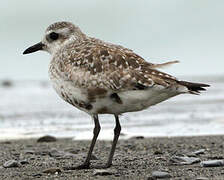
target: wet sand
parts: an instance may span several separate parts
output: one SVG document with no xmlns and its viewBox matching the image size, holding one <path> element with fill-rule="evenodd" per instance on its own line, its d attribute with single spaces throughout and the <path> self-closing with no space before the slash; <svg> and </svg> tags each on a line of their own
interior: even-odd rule
<svg viewBox="0 0 224 180">
<path fill-rule="evenodd" d="M 67 179 L 152 179 L 156 179 L 155 171 L 161 171 L 167 173 L 166 177 L 173 179 L 224 179 L 224 166 L 220 167 L 202 167 L 199 161 L 215 160 L 220 159 L 224 159 L 224 136 L 199 136 L 195 137 L 183 137 L 161 138 L 145 138 L 141 137 L 124 140 L 120 140 L 118 143 L 112 167 L 102 172 L 98 168 L 106 162 L 108 154 L 110 150 L 111 141 L 98 141 L 95 148 L 91 168 L 84 170 L 64 170 L 63 167 L 79 165 L 84 159 L 89 146 L 90 141 L 72 141 L 72 139 L 58 139 L 54 142 L 37 142 L 37 139 L 1 141 L 0 144 L 0 179 L 5 179 L 9 180 L 16 179 Z M 173 157 L 184 157 L 200 158 L 193 164 L 188 164 L 181 162 L 175 161 Z M 19 167 L 4 168 L 9 160 L 15 160 L 14 166 Z"/>
</svg>

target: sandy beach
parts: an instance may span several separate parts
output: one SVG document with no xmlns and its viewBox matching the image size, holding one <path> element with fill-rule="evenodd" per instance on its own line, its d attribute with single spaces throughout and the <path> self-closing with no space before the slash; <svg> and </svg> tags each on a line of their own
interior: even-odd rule
<svg viewBox="0 0 224 180">
<path fill-rule="evenodd" d="M 204 161 L 213 160 L 210 162 L 215 163 L 215 161 L 224 159 L 224 136 L 197 136 L 195 137 L 183 137 L 161 138 L 151 138 L 137 137 L 125 140 L 120 140 L 118 143 L 112 167 L 104 170 L 99 167 L 105 163 L 110 149 L 111 141 L 98 141 L 96 146 L 94 152 L 91 168 L 84 170 L 64 170 L 64 167 L 75 165 L 79 165 L 84 159 L 89 146 L 90 141 L 74 141 L 71 139 L 58 139 L 54 142 L 37 142 L 37 139 L 25 139 L 5 141 L 0 141 L 0 179 L 5 179 L 9 180 L 16 179 L 74 179 L 156 179 L 161 176 L 166 179 L 224 179 L 224 169 L 222 163 L 210 165 L 218 167 L 203 167 Z"/>
<path fill-rule="evenodd" d="M 54 4 L 50 1 L 2 0 L 0 13 L 1 31 L 0 88 L 0 180 L 96 180 L 154 180 L 158 179 L 167 180 L 224 180 L 224 64 L 223 41 L 224 21 L 220 21 L 224 14 L 224 1 L 210 1 L 196 0 L 180 1 L 175 0 L 165 1 L 146 0 L 142 1 L 103 1 L 81 0 L 66 2 L 61 0 Z M 92 155 L 90 168 L 80 170 L 74 169 L 85 161 L 92 139 L 94 128 L 97 124 L 95 115 L 99 116 L 100 132 Z M 104 168 L 110 154 L 111 160 L 114 148 L 111 152 L 112 141 L 119 129 L 118 116 L 121 129 L 111 168 Z"/>
<path fill-rule="evenodd" d="M 214 179 L 224 179 L 224 136 L 219 134 L 223 134 L 224 123 L 223 112 L 223 79 L 219 80 L 217 78 L 210 82 L 213 88 L 201 96 L 182 96 L 175 98 L 142 112 L 121 115 L 122 133 L 116 149 L 112 167 L 105 170 L 101 168 L 106 163 L 111 146 L 114 124 L 114 119 L 110 116 L 104 116 L 100 117 L 102 128 L 92 159 L 91 169 L 67 171 L 65 167 L 81 165 L 88 151 L 92 134 L 93 125 L 88 116 L 63 102 L 53 92 L 52 88 L 48 83 L 38 82 L 12 82 L 11 87 L 0 86 L 2 96 L 0 104 L 1 111 L 0 116 L 1 127 L 0 128 L 1 135 L 0 140 L 0 179 L 12 180 L 17 179 L 25 180 L 34 179 L 70 180 L 77 179 L 145 179 L 149 180 L 161 178 L 166 179 L 195 179 L 199 180 Z M 45 134 L 49 134 L 57 138 L 52 142 L 38 142 L 36 141 Z M 208 134 L 211 136 L 204 136 Z M 74 137 L 75 141 L 71 139 Z"/>
</svg>

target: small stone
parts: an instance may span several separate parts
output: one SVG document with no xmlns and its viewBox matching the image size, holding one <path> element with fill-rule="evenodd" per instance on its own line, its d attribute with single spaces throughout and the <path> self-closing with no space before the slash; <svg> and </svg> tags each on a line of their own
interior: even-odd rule
<svg viewBox="0 0 224 180">
<path fill-rule="evenodd" d="M 51 174 L 61 173 L 62 172 L 60 168 L 48 168 L 50 169 L 46 169 L 42 172 L 44 173 Z"/>
<path fill-rule="evenodd" d="M 5 141 L 1 142 L 1 144 L 11 144 L 11 142 L 9 141 Z"/>
<path fill-rule="evenodd" d="M 38 174 L 32 174 L 33 177 L 41 177 L 43 175 L 40 173 L 36 173 Z"/>
<path fill-rule="evenodd" d="M 25 150 L 24 153 L 27 154 L 34 154 L 36 152 L 32 150 Z"/>
<path fill-rule="evenodd" d="M 209 160 L 207 161 L 203 161 L 199 164 L 203 167 L 217 167 L 224 166 L 224 160 Z"/>
<path fill-rule="evenodd" d="M 201 160 L 199 158 L 184 156 L 172 156 L 170 160 L 172 164 L 179 165 L 188 165 L 200 162 Z"/>
<path fill-rule="evenodd" d="M 191 157 L 196 157 L 197 155 L 204 154 L 205 153 L 205 149 L 199 149 L 199 150 L 186 154 Z"/>
<path fill-rule="evenodd" d="M 15 160 L 8 160 L 10 161 L 6 161 L 3 165 L 4 168 L 10 168 L 15 167 L 19 167 L 19 162 Z"/>
<path fill-rule="evenodd" d="M 25 158 L 24 160 L 20 160 L 19 163 L 23 165 L 25 164 L 29 164 L 29 163 Z"/>
<path fill-rule="evenodd" d="M 79 154 L 75 154 L 74 157 L 80 157 L 84 159 L 86 158 L 86 153 L 77 153 Z M 95 156 L 97 155 L 92 154 L 90 158 L 92 160 L 97 160 L 99 159 Z"/>
<path fill-rule="evenodd" d="M 37 142 L 54 142 L 58 140 L 54 137 L 49 135 L 45 135 L 47 136 L 39 137 L 41 138 L 37 139 Z"/>
<path fill-rule="evenodd" d="M 103 176 L 110 175 L 114 174 L 109 170 L 105 169 L 96 169 L 95 171 L 94 169 L 93 175 L 97 176 L 98 175 Z"/>
<path fill-rule="evenodd" d="M 213 160 L 224 159 L 224 156 L 222 155 L 213 155 L 206 157 L 211 160 Z"/>
<path fill-rule="evenodd" d="M 74 157 L 75 157 L 79 156 L 68 152 L 60 151 L 59 151 L 56 149 L 52 149 L 49 153 L 50 156 L 55 158 L 59 159 L 63 158 L 62 159 Z"/>
<path fill-rule="evenodd" d="M 164 153 L 162 151 L 158 149 L 159 150 L 155 150 L 154 153 L 154 155 L 159 155 Z"/>
<path fill-rule="evenodd" d="M 205 149 L 200 149 L 198 150 L 193 152 L 193 154 L 197 155 L 202 154 L 206 153 L 205 152 Z"/>
<path fill-rule="evenodd" d="M 65 151 L 69 151 L 67 152 L 74 154 L 78 154 L 79 152 L 79 150 L 75 149 L 65 149 Z"/>
<path fill-rule="evenodd" d="M 91 160 L 98 160 L 98 159 L 93 153 L 91 156 Z"/>
<path fill-rule="evenodd" d="M 49 154 L 49 151 L 41 151 L 38 153 L 42 156 L 45 156 Z"/>
<path fill-rule="evenodd" d="M 116 177 L 120 177 L 121 175 L 117 173 L 113 175 Z"/>
<path fill-rule="evenodd" d="M 29 148 L 34 146 L 31 144 L 27 144 L 26 147 L 30 147 Z"/>
<path fill-rule="evenodd" d="M 5 80 L 2 82 L 2 86 L 7 87 L 11 87 L 12 86 L 12 82 L 9 80 Z"/>
<path fill-rule="evenodd" d="M 170 178 L 171 176 L 169 173 L 161 171 L 153 171 L 152 173 L 152 177 L 155 178 Z"/>
<path fill-rule="evenodd" d="M 144 139 L 144 136 L 134 136 L 132 137 L 130 138 L 132 139 Z"/>
<path fill-rule="evenodd" d="M 28 158 L 31 160 L 35 160 L 37 158 L 33 157 Z"/>
<path fill-rule="evenodd" d="M 50 156 L 53 157 L 59 157 L 64 156 L 64 152 L 63 151 L 59 151 L 56 149 L 52 149 L 49 153 Z"/>
<path fill-rule="evenodd" d="M 204 177 L 198 177 L 194 180 L 210 180 L 208 178 Z"/>
<path fill-rule="evenodd" d="M 146 179 L 148 180 L 155 180 L 157 179 L 151 176 Z"/>
</svg>

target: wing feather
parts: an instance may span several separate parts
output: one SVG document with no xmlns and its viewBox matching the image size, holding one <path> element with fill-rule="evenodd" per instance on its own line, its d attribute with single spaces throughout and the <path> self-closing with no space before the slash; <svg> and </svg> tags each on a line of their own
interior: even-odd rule
<svg viewBox="0 0 224 180">
<path fill-rule="evenodd" d="M 166 66 L 172 64 L 177 63 L 177 61 L 174 61 L 161 64 L 155 64 L 147 62 L 141 57 L 129 49 L 124 48 L 120 46 L 109 44 L 99 40 L 91 38 L 87 41 L 71 47 L 66 47 L 62 51 L 72 49 L 72 53 L 71 51 L 66 53 L 70 54 L 69 58 L 65 59 L 65 55 L 61 57 L 64 65 L 68 67 L 63 68 L 69 76 L 72 81 L 74 81 L 74 84 L 85 88 L 88 87 L 106 88 L 107 90 L 116 91 L 121 91 L 141 89 L 149 88 L 156 84 L 166 87 L 175 83 L 177 79 L 168 74 L 159 71 L 154 68 Z"/>
</svg>

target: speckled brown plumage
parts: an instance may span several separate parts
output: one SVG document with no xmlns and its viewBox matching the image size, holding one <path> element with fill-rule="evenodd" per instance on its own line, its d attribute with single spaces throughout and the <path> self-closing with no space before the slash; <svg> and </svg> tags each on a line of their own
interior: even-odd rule
<svg viewBox="0 0 224 180">
<path fill-rule="evenodd" d="M 205 84 L 188 82 L 177 80 L 175 77 L 157 70 L 156 68 L 163 67 L 177 62 L 176 61 L 160 64 L 149 63 L 131 50 L 118 45 L 107 43 L 98 39 L 89 37 L 82 32 L 78 27 L 68 22 L 58 22 L 49 26 L 42 41 L 24 51 L 24 55 L 30 53 L 40 50 L 44 50 L 48 52 L 53 56 L 50 63 L 49 74 L 54 88 L 60 97 L 70 104 L 91 115 L 95 123 L 94 134 L 87 157 L 83 164 L 77 167 L 69 167 L 68 170 L 90 168 L 90 158 L 100 130 L 100 124 L 98 118 L 98 114 L 114 114 L 116 125 L 114 131 L 114 137 L 109 157 L 105 167 L 111 166 L 115 149 L 121 129 L 118 115 L 123 113 L 142 110 L 159 103 L 179 94 L 186 93 L 199 94 L 200 91 L 205 90 L 204 88 L 209 86 Z"/>
<path fill-rule="evenodd" d="M 54 52 L 49 71 L 51 79 L 61 79 L 69 82 L 72 86 L 80 88 L 83 94 L 86 94 L 86 99 L 87 103 L 95 102 L 99 99 L 110 95 L 114 93 L 135 90 L 145 90 L 154 86 L 155 84 L 163 87 L 177 90 L 181 88 L 184 89 L 176 78 L 166 73 L 157 70 L 156 68 L 178 62 L 176 61 L 160 64 L 149 63 L 131 50 L 118 45 L 107 43 L 98 39 L 86 36 L 77 26 L 66 22 L 60 22 L 49 26 L 46 32 L 50 32 L 68 28 L 68 32 L 74 34 L 74 38 L 67 39 L 67 42 L 61 42 L 63 45 Z M 67 36 L 62 33 L 61 37 Z M 179 92 L 175 94 L 181 93 Z"/>
<path fill-rule="evenodd" d="M 109 89 L 116 90 L 129 90 L 134 89 L 137 84 L 143 85 L 147 87 L 151 87 L 155 83 L 167 86 L 176 82 L 175 78 L 165 73 L 160 72 L 153 68 L 151 68 L 154 64 L 146 62 L 145 60 L 136 54 L 132 51 L 118 46 L 106 43 L 96 39 L 87 37 L 85 40 L 79 43 L 75 44 L 72 42 L 65 45 L 66 46 L 56 53 L 51 64 L 51 69 L 56 63 L 61 72 L 67 72 L 67 79 L 75 82 L 78 86 L 86 88 L 96 87 Z M 83 73 L 80 77 L 80 69 Z M 82 76 L 88 74 L 88 77 Z"/>
</svg>

